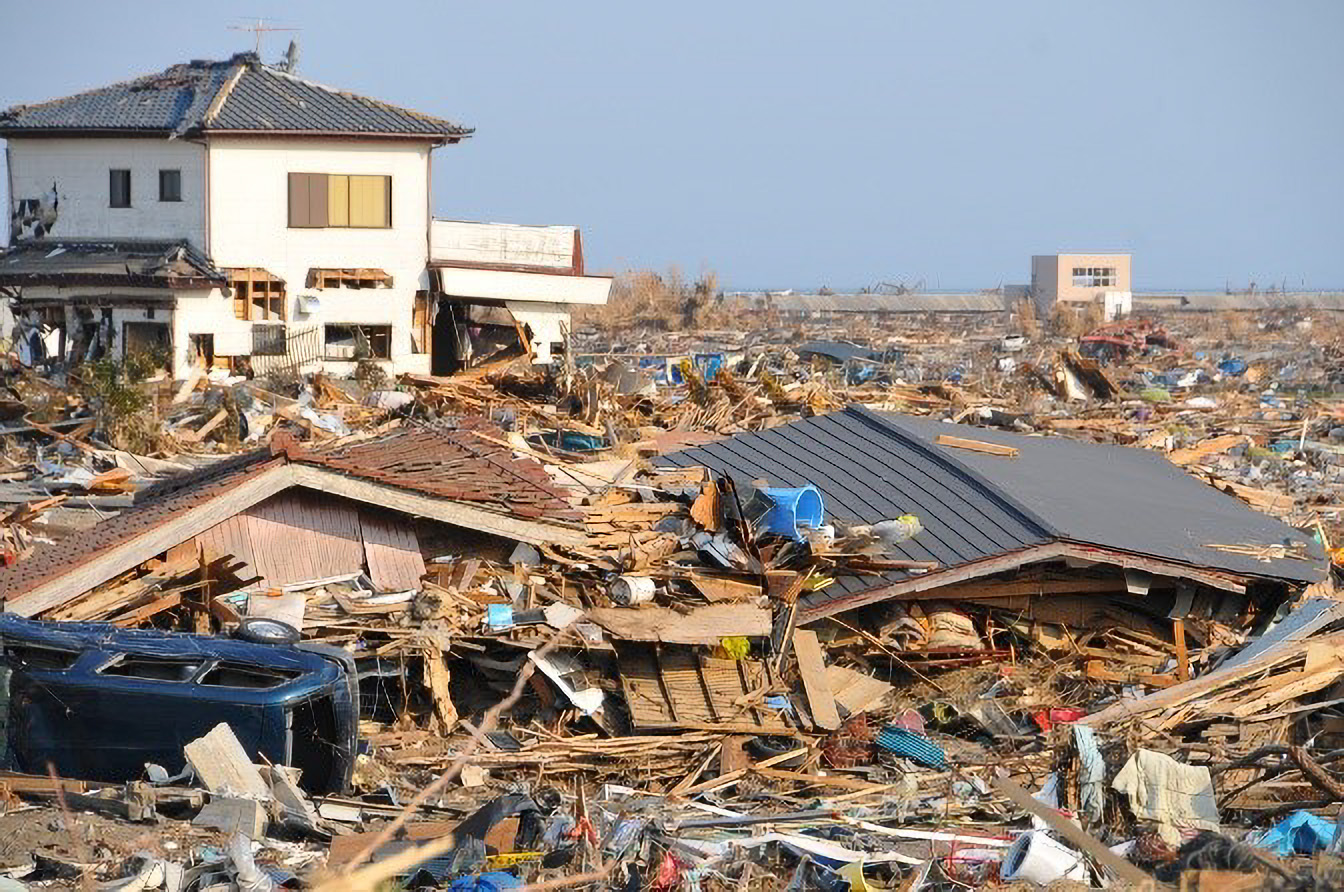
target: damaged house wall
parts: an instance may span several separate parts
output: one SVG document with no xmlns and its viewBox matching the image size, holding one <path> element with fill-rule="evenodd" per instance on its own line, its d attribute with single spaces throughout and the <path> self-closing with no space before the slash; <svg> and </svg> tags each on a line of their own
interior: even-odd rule
<svg viewBox="0 0 1344 892">
<path fill-rule="evenodd" d="M 199 246 L 206 245 L 205 194 L 205 148 L 197 142 L 156 138 L 57 138 L 8 136 L 11 179 L 11 238 L 20 239 L 38 237 L 32 213 L 19 214 L 21 203 L 34 200 L 50 211 L 51 224 L 42 226 L 43 236 L 67 239 L 109 238 L 186 239 Z M 110 208 L 109 170 L 124 169 L 131 171 L 131 207 Z M 180 170 L 181 201 L 160 201 L 159 182 L 160 170 Z M 55 184 L 57 204 L 49 198 Z"/>
</svg>

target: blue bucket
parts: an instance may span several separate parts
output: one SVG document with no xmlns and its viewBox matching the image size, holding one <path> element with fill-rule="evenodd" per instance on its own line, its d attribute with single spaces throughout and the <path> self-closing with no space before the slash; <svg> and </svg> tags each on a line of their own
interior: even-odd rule
<svg viewBox="0 0 1344 892">
<path fill-rule="evenodd" d="M 824 503 L 821 495 L 815 486 L 809 485 L 799 488 L 768 488 L 761 490 L 761 494 L 772 504 L 762 521 L 769 532 L 799 540 L 803 538 L 801 529 L 818 529 L 824 521 Z"/>
</svg>

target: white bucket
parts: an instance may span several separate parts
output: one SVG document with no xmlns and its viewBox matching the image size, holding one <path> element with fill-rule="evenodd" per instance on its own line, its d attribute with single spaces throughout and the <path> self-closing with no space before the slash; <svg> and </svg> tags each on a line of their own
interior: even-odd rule
<svg viewBox="0 0 1344 892">
<path fill-rule="evenodd" d="M 639 576 L 619 576 L 610 588 L 610 596 L 617 603 L 626 606 L 632 606 L 653 601 L 656 585 L 652 578 Z"/>
<path fill-rule="evenodd" d="M 1000 875 L 1004 881 L 1026 880 L 1044 886 L 1062 878 L 1082 882 L 1086 881 L 1087 869 L 1081 855 L 1040 831 L 1028 831 L 1020 836 L 1003 854 Z"/>
</svg>

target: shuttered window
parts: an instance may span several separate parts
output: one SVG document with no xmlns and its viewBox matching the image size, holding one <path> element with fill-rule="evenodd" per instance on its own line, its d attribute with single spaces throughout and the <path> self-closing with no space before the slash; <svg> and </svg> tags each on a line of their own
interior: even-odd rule
<svg viewBox="0 0 1344 892">
<path fill-rule="evenodd" d="M 296 228 L 350 227 L 355 228 L 391 228 L 391 177 L 382 175 L 362 175 L 291 173 L 289 177 L 289 227 Z"/>
</svg>

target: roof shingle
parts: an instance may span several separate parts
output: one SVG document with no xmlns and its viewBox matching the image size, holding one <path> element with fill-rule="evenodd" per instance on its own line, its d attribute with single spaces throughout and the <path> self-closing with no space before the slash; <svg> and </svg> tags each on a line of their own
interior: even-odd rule
<svg viewBox="0 0 1344 892">
<path fill-rule="evenodd" d="M 151 132 L 175 135 L 218 132 L 317 133 L 413 136 L 456 141 L 471 134 L 471 128 L 383 102 L 327 87 L 261 63 L 255 54 L 243 53 L 223 61 L 194 61 L 177 65 L 158 73 L 38 104 L 17 106 L 0 113 L 0 134 L 68 132 Z"/>
</svg>

